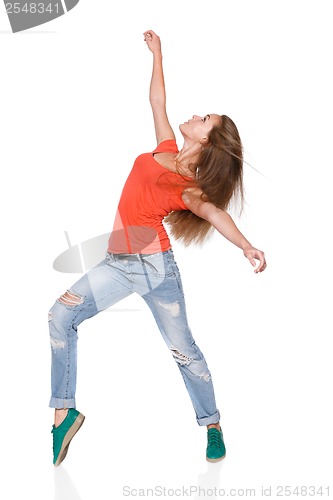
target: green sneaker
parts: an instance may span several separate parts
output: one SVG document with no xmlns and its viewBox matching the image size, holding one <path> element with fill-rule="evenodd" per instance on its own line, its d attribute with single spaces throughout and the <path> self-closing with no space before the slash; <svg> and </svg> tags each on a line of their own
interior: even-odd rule
<svg viewBox="0 0 333 500">
<path fill-rule="evenodd" d="M 208 443 L 207 442 L 206 457 L 207 461 L 212 462 L 216 462 L 223 459 L 226 453 L 225 445 L 224 444 L 222 431 L 216 428 L 212 427 L 208 429 L 207 435 Z"/>
<path fill-rule="evenodd" d="M 71 440 L 82 425 L 85 419 L 84 415 L 79 412 L 74 408 L 69 409 L 66 417 L 60 425 L 56 427 L 53 425 L 51 433 L 53 434 L 53 463 L 55 466 L 59 466 L 61 462 L 65 459 L 68 449 Z"/>
</svg>

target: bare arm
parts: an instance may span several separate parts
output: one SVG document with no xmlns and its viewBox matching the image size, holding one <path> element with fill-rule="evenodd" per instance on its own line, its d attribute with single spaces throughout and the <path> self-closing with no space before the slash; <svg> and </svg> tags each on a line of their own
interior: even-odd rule
<svg viewBox="0 0 333 500">
<path fill-rule="evenodd" d="M 149 97 L 153 113 L 154 122 L 157 144 L 167 139 L 175 139 L 175 135 L 171 127 L 167 116 L 166 107 L 166 98 L 162 58 L 160 38 L 151 30 L 149 30 L 144 33 L 145 40 L 149 49 L 153 54 L 153 65 Z"/>
<path fill-rule="evenodd" d="M 187 207 L 194 213 L 200 217 L 208 221 L 218 232 L 235 245 L 243 250 L 244 255 L 255 268 L 255 273 L 262 272 L 267 266 L 264 254 L 263 252 L 253 247 L 251 244 L 238 229 L 230 215 L 226 212 L 218 208 L 214 205 L 212 203 L 201 200 L 199 195 L 192 190 L 189 189 L 184 192 L 182 198 Z M 256 260 L 260 260 L 257 267 Z"/>
</svg>

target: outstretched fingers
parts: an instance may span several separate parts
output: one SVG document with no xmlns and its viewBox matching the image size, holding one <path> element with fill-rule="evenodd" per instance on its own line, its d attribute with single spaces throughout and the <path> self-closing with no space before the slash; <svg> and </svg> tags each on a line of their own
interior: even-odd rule
<svg viewBox="0 0 333 500">
<path fill-rule="evenodd" d="M 251 264 L 255 268 L 254 272 L 257 273 L 264 271 L 266 269 L 267 265 L 265 257 L 264 252 L 261 251 L 255 248 L 252 247 L 244 251 L 244 254 Z M 259 262 L 258 266 L 257 264 L 257 259 Z"/>
<path fill-rule="evenodd" d="M 260 252 L 260 257 L 258 257 L 259 261 L 259 265 L 256 267 L 255 272 L 256 273 L 264 271 L 266 269 L 267 265 L 264 254 L 263 252 Z"/>
</svg>

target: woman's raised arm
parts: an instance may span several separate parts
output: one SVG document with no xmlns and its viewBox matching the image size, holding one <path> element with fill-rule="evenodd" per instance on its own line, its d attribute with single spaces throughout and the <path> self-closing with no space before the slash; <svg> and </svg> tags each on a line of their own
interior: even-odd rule
<svg viewBox="0 0 333 500">
<path fill-rule="evenodd" d="M 149 98 L 153 113 L 154 122 L 157 144 L 158 144 L 164 140 L 171 139 L 175 139 L 175 135 L 170 125 L 166 111 L 166 98 L 164 78 L 162 62 L 162 56 L 160 38 L 151 30 L 149 30 L 144 33 L 144 39 L 149 49 L 153 54 L 153 67 L 150 88 Z"/>
</svg>

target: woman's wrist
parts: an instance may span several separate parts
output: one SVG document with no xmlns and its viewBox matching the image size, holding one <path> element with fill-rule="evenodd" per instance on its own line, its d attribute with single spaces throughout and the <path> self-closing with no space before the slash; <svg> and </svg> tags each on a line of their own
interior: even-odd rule
<svg viewBox="0 0 333 500">
<path fill-rule="evenodd" d="M 244 253 L 249 250 L 253 248 L 253 246 L 247 241 L 245 242 L 241 245 L 241 248 L 243 252 Z"/>
<path fill-rule="evenodd" d="M 151 53 L 153 53 L 153 57 L 154 59 L 159 60 L 159 59 L 162 60 L 162 54 L 161 50 L 156 50 Z"/>
</svg>

